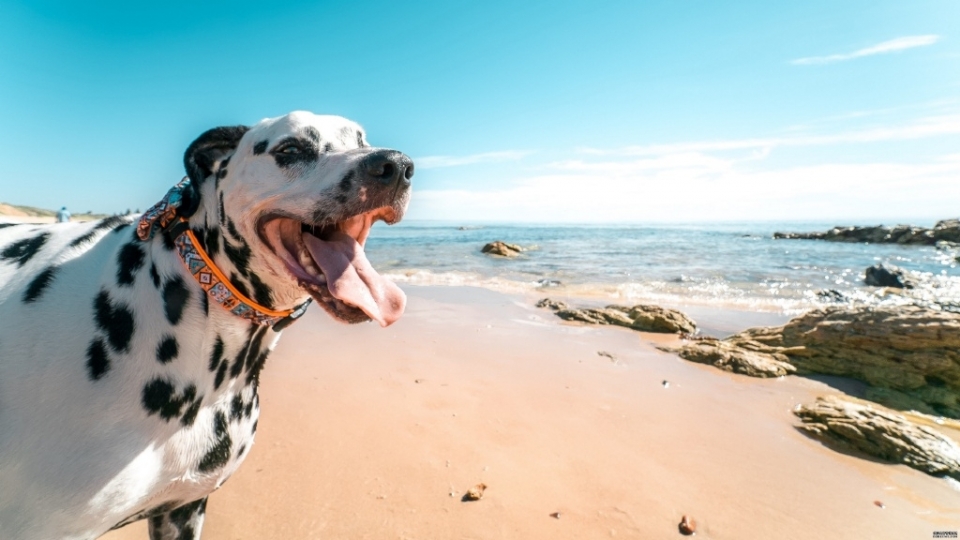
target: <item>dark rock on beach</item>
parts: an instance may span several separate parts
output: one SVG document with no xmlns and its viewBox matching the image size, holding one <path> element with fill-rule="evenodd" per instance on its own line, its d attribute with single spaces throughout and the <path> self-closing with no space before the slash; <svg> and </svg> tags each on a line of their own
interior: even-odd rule
<svg viewBox="0 0 960 540">
<path fill-rule="evenodd" d="M 554 310 L 556 315 L 564 320 L 584 322 L 590 324 L 623 326 L 643 332 L 696 334 L 697 330 L 695 322 L 679 311 L 654 305 L 640 304 L 631 307 L 615 305 L 610 305 L 603 308 L 571 308 L 564 303 L 545 298 L 537 303 L 537 307 L 546 307 Z"/>
<path fill-rule="evenodd" d="M 864 454 L 892 463 L 901 463 L 935 476 L 946 476 L 960 480 L 960 446 L 934 429 L 911 422 L 904 416 L 877 406 L 831 396 L 818 398 L 815 404 L 798 407 L 795 413 L 802 421 L 799 429 L 835 448 Z"/>
<path fill-rule="evenodd" d="M 810 239 L 843 242 L 879 243 L 914 245 L 928 245 L 932 246 L 942 241 L 955 243 L 960 242 L 960 220 L 956 219 L 941 220 L 931 229 L 906 225 L 887 226 L 847 227 L 836 227 L 824 232 L 797 233 L 789 232 L 777 232 L 772 236 L 776 239 Z"/>
<path fill-rule="evenodd" d="M 916 285 L 916 281 L 907 275 L 904 270 L 892 265 L 877 264 L 867 268 L 865 272 L 864 284 L 871 286 L 913 289 Z"/>
<path fill-rule="evenodd" d="M 772 377 L 790 373 L 835 375 L 858 379 L 871 385 L 866 396 L 889 406 L 960 419 L 960 314 L 918 306 L 878 307 L 850 307 L 844 306 L 813 310 L 779 327 L 749 329 L 722 340 L 701 339 L 674 350 L 684 359 L 716 366 L 729 371 L 760 377 Z"/>
<path fill-rule="evenodd" d="M 500 241 L 495 241 L 484 245 L 480 252 L 491 255 L 495 255 L 505 257 L 514 257 L 518 255 L 524 250 L 519 245 L 511 244 Z"/>
</svg>

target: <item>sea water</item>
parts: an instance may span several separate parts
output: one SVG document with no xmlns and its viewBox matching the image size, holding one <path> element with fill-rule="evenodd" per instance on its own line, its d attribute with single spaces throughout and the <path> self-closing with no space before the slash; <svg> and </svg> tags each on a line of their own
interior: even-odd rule
<svg viewBox="0 0 960 540">
<path fill-rule="evenodd" d="M 682 225 L 574 225 L 470 224 L 408 221 L 394 226 L 376 225 L 367 243 L 366 254 L 381 273 L 400 283 L 480 286 L 508 292 L 534 292 L 561 297 L 582 297 L 621 303 L 657 302 L 669 305 L 697 304 L 790 314 L 836 302 L 838 296 L 820 291 L 836 291 L 844 301 L 879 304 L 907 302 L 914 298 L 951 303 L 960 303 L 960 266 L 956 259 L 958 252 L 931 247 L 773 239 L 774 231 L 805 232 L 827 230 L 835 223 L 734 223 Z M 877 263 L 890 264 L 918 273 L 922 285 L 905 297 L 895 291 L 863 285 L 864 269 Z M 502 258 L 481 254 L 481 247 L 495 239 L 522 246 L 525 251 L 517 258 Z"/>
</svg>

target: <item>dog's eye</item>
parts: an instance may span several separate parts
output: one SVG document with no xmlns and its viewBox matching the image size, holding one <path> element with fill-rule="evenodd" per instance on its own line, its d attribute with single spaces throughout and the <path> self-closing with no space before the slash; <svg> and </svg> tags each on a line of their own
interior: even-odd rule
<svg viewBox="0 0 960 540">
<path fill-rule="evenodd" d="M 280 149 L 279 153 L 290 155 L 295 155 L 301 153 L 301 149 L 294 145 L 290 145 Z"/>
</svg>

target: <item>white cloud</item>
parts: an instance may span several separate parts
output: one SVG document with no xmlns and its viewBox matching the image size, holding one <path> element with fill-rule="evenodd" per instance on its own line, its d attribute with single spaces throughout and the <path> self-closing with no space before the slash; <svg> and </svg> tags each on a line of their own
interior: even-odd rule
<svg viewBox="0 0 960 540">
<path fill-rule="evenodd" d="M 938 35 L 921 35 L 900 37 L 887 41 L 846 54 L 836 54 L 825 56 L 799 58 L 790 62 L 795 65 L 827 64 L 832 63 L 851 60 L 858 58 L 880 54 L 885 54 L 913 48 L 932 45 L 941 39 Z"/>
<path fill-rule="evenodd" d="M 690 154 L 684 157 L 674 155 L 675 167 L 649 167 L 648 160 L 615 162 L 585 163 L 558 172 L 518 180 L 514 186 L 494 191 L 446 190 L 415 191 L 409 215 L 410 219 L 546 222 L 615 222 L 759 220 L 869 219 L 928 216 L 932 218 L 956 215 L 956 201 L 960 199 L 960 161 L 946 159 L 927 164 L 895 163 L 850 164 L 835 163 L 754 171 L 740 166 L 733 159 L 725 162 L 708 156 Z"/>
<path fill-rule="evenodd" d="M 811 147 L 912 140 L 960 135 L 960 114 L 953 112 L 921 118 L 908 123 L 830 134 L 812 134 L 638 146 L 615 149 L 581 148 L 575 157 L 528 167 L 504 189 L 416 190 L 408 216 L 413 219 L 539 222 L 682 222 L 740 220 L 826 220 L 841 219 L 866 221 L 948 217 L 957 215 L 960 196 L 960 154 L 952 152 L 922 160 L 907 157 L 895 159 L 884 153 L 872 163 L 850 163 L 842 158 L 822 159 L 821 152 Z M 810 147 L 807 151 L 793 153 L 787 163 L 770 154 L 778 147 Z"/>
<path fill-rule="evenodd" d="M 529 151 L 500 151 L 498 152 L 491 152 L 462 156 L 427 156 L 416 158 L 414 161 L 417 167 L 421 169 L 427 169 L 468 165 L 483 163 L 511 161 L 519 160 L 533 153 Z"/>
<path fill-rule="evenodd" d="M 705 152 L 753 149 L 768 150 L 777 147 L 811 146 L 850 143 L 861 143 L 908 140 L 939 136 L 960 134 L 960 114 L 948 114 L 923 118 L 908 124 L 899 126 L 874 128 L 827 135 L 799 135 L 784 137 L 755 138 L 712 141 L 699 141 L 671 144 L 633 146 L 612 150 L 588 148 L 578 149 L 580 153 L 599 156 L 606 155 L 659 155 L 690 152 Z"/>
</svg>

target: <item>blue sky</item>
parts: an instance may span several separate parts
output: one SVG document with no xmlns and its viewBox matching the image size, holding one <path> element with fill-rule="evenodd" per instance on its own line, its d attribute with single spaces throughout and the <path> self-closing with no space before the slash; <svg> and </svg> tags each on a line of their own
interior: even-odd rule
<svg viewBox="0 0 960 540">
<path fill-rule="evenodd" d="M 181 153 L 207 127 L 254 122 L 298 109 L 346 116 L 363 124 L 373 145 L 397 148 L 414 157 L 418 167 L 409 218 L 484 221 L 624 222 L 806 219 L 928 222 L 960 214 L 960 1 L 871 2 L 853 1 L 761 2 L 489 2 L 172 2 L 145 8 L 130 2 L 5 2 L 0 9 L 0 202 L 105 212 L 148 207 L 182 176 Z"/>
</svg>

